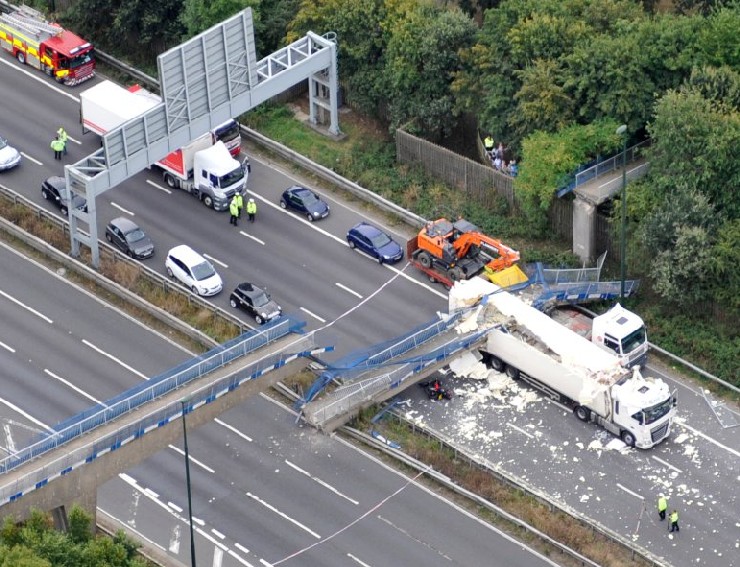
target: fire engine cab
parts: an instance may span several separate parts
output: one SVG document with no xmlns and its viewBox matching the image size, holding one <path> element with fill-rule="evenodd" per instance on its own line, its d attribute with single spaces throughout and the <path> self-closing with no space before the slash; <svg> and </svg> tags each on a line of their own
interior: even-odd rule
<svg viewBox="0 0 740 567">
<path fill-rule="evenodd" d="M 95 73 L 94 46 L 55 23 L 47 22 L 39 11 L 23 5 L 15 12 L 0 15 L 0 46 L 9 52 L 22 64 L 28 64 L 46 73 L 62 84 L 75 85 L 93 77 Z"/>
</svg>

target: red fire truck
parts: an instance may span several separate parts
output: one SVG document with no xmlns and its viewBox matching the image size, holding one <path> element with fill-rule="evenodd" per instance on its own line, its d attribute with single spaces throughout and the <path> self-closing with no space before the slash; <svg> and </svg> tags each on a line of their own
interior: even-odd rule
<svg viewBox="0 0 740 567">
<path fill-rule="evenodd" d="M 93 45 L 55 23 L 48 22 L 39 11 L 23 6 L 14 12 L 0 15 L 0 46 L 6 50 L 21 63 L 30 65 L 43 71 L 61 83 L 68 85 L 75 85 L 93 77 L 95 73 L 95 62 Z"/>
</svg>

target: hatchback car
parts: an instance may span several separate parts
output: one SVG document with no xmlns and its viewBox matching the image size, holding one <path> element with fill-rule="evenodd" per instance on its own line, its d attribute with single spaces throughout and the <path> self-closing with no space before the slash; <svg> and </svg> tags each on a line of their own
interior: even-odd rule
<svg viewBox="0 0 740 567">
<path fill-rule="evenodd" d="M 0 137 L 0 171 L 10 169 L 18 165 L 21 160 L 21 155 L 14 147 L 10 146 L 4 138 Z"/>
<path fill-rule="evenodd" d="M 213 266 L 210 262 L 187 245 L 180 245 L 173 248 L 168 252 L 165 264 L 168 276 L 176 279 L 196 294 L 202 296 L 214 296 L 222 290 L 223 282 Z"/>
<path fill-rule="evenodd" d="M 270 296 L 266 291 L 250 283 L 245 282 L 238 285 L 236 289 L 231 293 L 230 300 L 230 305 L 234 308 L 241 308 L 252 316 L 258 324 L 262 324 L 278 317 L 282 314 L 282 309 Z"/>
<path fill-rule="evenodd" d="M 153 256 L 154 252 L 154 245 L 149 237 L 136 223 L 125 217 L 119 217 L 114 219 L 107 225 L 105 233 L 106 239 L 120 250 L 133 258 L 144 259 Z"/>
<path fill-rule="evenodd" d="M 280 202 L 280 206 L 284 209 L 290 209 L 304 214 L 310 222 L 329 216 L 330 208 L 327 203 L 322 200 L 319 195 L 304 187 L 296 185 L 285 190 L 282 195 Z"/>
<path fill-rule="evenodd" d="M 350 248 L 359 250 L 367 254 L 373 258 L 379 263 L 393 263 L 401 260 L 404 255 L 403 250 L 400 245 L 396 242 L 386 233 L 374 226 L 364 222 L 361 222 L 349 230 L 347 234 L 347 240 Z"/>
<path fill-rule="evenodd" d="M 52 176 L 45 180 L 42 184 L 41 190 L 43 198 L 52 202 L 58 207 L 63 215 L 67 216 L 70 205 L 79 210 L 87 212 L 87 204 L 85 198 L 77 194 L 73 194 L 70 202 L 69 194 L 65 178 L 58 176 Z"/>
</svg>

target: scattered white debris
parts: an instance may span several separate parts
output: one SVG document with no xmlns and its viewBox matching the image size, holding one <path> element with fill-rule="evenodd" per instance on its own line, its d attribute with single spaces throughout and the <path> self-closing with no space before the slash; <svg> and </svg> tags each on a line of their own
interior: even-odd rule
<svg viewBox="0 0 740 567">
<path fill-rule="evenodd" d="M 685 433 L 683 433 L 672 439 L 673 443 L 680 444 L 685 442 L 689 437 L 689 435 Z"/>
<path fill-rule="evenodd" d="M 469 351 L 457 357 L 449 363 L 449 367 L 456 377 L 461 378 L 468 377 L 475 366 L 479 364 L 480 360 L 480 356 L 476 356 L 475 351 Z"/>
</svg>

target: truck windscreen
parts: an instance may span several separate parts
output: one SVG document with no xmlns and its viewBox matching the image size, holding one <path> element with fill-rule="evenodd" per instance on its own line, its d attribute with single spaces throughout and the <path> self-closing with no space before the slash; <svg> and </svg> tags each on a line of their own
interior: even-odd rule
<svg viewBox="0 0 740 567">
<path fill-rule="evenodd" d="M 238 182 L 244 178 L 244 171 L 241 165 L 239 166 L 227 174 L 223 175 L 219 178 L 219 188 L 225 189 L 229 187 Z"/>
<path fill-rule="evenodd" d="M 646 341 L 646 331 L 645 327 L 641 327 L 641 328 L 634 331 L 627 336 L 622 340 L 622 353 L 626 354 L 630 353 L 641 345 Z"/>
<path fill-rule="evenodd" d="M 82 66 L 92 62 L 94 58 L 94 54 L 93 49 L 83 54 L 73 57 L 69 59 L 69 68 L 74 69 Z"/>
</svg>

